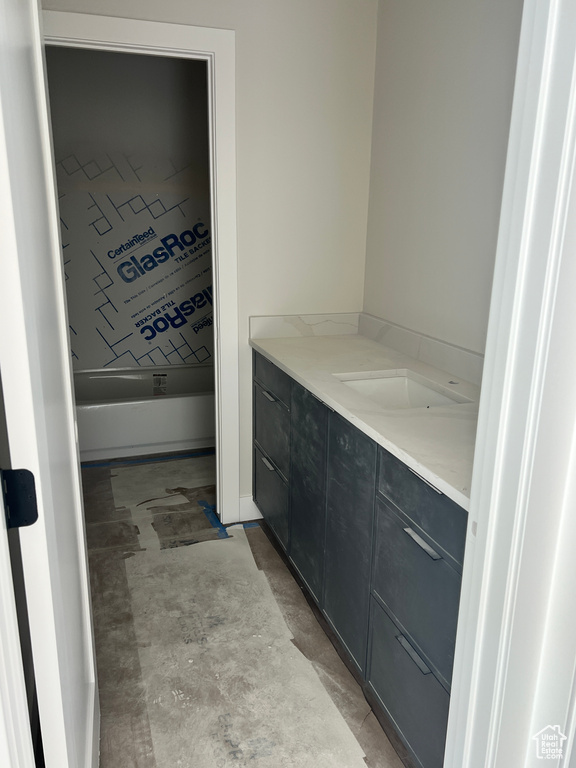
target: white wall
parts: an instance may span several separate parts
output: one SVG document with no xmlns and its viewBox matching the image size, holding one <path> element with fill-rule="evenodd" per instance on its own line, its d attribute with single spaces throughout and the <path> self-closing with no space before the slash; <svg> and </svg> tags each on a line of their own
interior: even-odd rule
<svg viewBox="0 0 576 768">
<path fill-rule="evenodd" d="M 477 352 L 484 351 L 522 7 L 522 0 L 380 0 L 378 33 L 364 311 L 411 329 Z"/>
<path fill-rule="evenodd" d="M 43 0 L 44 8 L 232 29 L 236 30 L 237 70 L 237 161 L 240 355 L 241 443 L 241 494 L 251 494 L 251 358 L 248 343 L 248 317 L 253 314 L 360 311 L 363 293 L 377 5 L 377 0 L 242 0 L 143 0 Z"/>
</svg>

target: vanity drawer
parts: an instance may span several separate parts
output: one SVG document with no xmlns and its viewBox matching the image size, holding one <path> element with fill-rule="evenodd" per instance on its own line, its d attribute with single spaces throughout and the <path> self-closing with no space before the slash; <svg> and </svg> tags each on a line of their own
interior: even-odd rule
<svg viewBox="0 0 576 768">
<path fill-rule="evenodd" d="M 425 538 L 426 534 L 416 532 L 408 520 L 400 517 L 389 507 L 378 498 L 376 505 L 376 539 L 372 590 L 424 654 L 431 660 L 436 672 L 449 690 L 452 672 L 461 580 L 460 574 L 443 558 L 431 539 Z"/>
<path fill-rule="evenodd" d="M 467 514 L 461 507 L 413 473 L 408 467 L 380 446 L 379 455 L 378 492 L 391 501 L 403 512 L 442 549 L 456 568 L 461 569 L 465 547 Z"/>
<path fill-rule="evenodd" d="M 369 684 L 395 725 L 403 742 L 407 745 L 423 768 L 442 768 L 450 697 L 406 638 L 376 601 L 372 597 L 369 678 Z"/>
<path fill-rule="evenodd" d="M 277 470 L 256 446 L 254 452 L 254 500 L 261 512 L 265 521 L 270 525 L 283 547 L 287 550 L 289 538 L 289 493 L 287 484 Z"/>
<path fill-rule="evenodd" d="M 254 351 L 254 376 L 261 385 L 264 390 L 281 402 L 289 409 L 291 397 L 291 379 L 275 365 L 258 353 Z"/>
<path fill-rule="evenodd" d="M 255 382 L 254 387 L 254 438 L 258 445 L 272 460 L 285 478 L 289 478 L 290 456 L 290 412 L 281 402 Z"/>
</svg>

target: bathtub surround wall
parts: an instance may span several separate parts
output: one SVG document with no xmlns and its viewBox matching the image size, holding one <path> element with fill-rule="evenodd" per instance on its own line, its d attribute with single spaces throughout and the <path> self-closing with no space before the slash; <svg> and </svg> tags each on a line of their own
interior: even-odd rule
<svg viewBox="0 0 576 768">
<path fill-rule="evenodd" d="M 47 54 L 64 259 L 73 363 L 76 370 L 206 363 L 213 358 L 212 270 L 208 165 L 206 65 L 201 62 L 49 47 Z"/>
<path fill-rule="evenodd" d="M 59 198 L 73 364 L 75 369 L 115 368 L 205 363 L 213 358 L 213 306 L 210 215 L 204 200 L 194 198 L 186 189 L 176 194 L 173 190 L 174 180 L 184 180 L 187 170 L 174 174 L 174 160 L 155 161 L 153 165 L 142 159 L 136 171 L 133 158 L 110 153 L 104 156 L 78 152 L 57 162 Z M 95 178 L 86 178 L 87 168 L 94 173 Z M 154 179 L 158 171 L 162 177 Z"/>
</svg>

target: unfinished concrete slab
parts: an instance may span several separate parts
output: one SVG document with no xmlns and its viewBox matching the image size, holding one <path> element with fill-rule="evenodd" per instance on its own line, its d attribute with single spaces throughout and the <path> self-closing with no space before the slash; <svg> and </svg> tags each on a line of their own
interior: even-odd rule
<svg viewBox="0 0 576 768">
<path fill-rule="evenodd" d="M 201 456 L 168 462 L 110 467 L 108 480 L 101 468 L 92 482 L 85 467 L 85 488 L 94 494 L 91 504 L 90 565 L 102 717 L 101 768 L 229 768 L 233 766 L 325 768 L 400 768 L 401 763 L 377 723 L 360 690 L 319 625 L 292 576 L 260 528 L 231 528 L 228 534 L 213 526 L 214 480 L 213 457 Z M 124 522 L 128 537 L 111 533 L 118 522 Z"/>
<path fill-rule="evenodd" d="M 259 768 L 298 766 L 365 768 L 363 752 L 309 662 L 291 642 L 292 637 L 263 572 L 257 569 L 243 529 L 236 528 L 229 539 L 156 553 L 138 553 L 126 563 L 139 655 L 156 758 L 161 765 L 206 768 L 249 765 Z"/>
</svg>

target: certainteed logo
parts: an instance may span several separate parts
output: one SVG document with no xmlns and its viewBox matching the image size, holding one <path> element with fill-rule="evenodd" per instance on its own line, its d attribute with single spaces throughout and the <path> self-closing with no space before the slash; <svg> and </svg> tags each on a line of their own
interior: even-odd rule
<svg viewBox="0 0 576 768">
<path fill-rule="evenodd" d="M 151 226 L 149 229 L 139 234 L 135 234 L 125 242 L 121 244 L 116 248 L 108 251 L 107 254 L 110 259 L 113 259 L 128 251 L 134 247 L 141 244 L 146 241 L 156 237 L 155 231 Z"/>
</svg>

